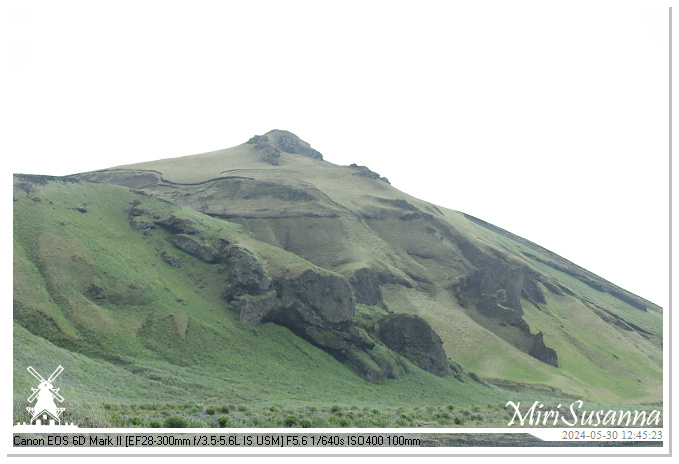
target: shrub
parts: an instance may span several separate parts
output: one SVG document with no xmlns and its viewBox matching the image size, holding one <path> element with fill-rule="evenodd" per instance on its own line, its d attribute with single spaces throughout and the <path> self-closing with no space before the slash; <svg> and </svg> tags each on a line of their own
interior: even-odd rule
<svg viewBox="0 0 679 464">
<path fill-rule="evenodd" d="M 229 421 L 230 421 L 228 416 L 219 416 L 217 420 L 220 427 L 224 428 L 225 426 L 226 428 L 229 423 Z"/>
<path fill-rule="evenodd" d="M 142 426 L 143 422 L 143 421 L 141 418 L 137 417 L 133 417 L 129 419 L 129 426 L 133 427 L 137 427 Z"/>
<path fill-rule="evenodd" d="M 216 409 L 214 407 L 210 407 L 205 410 L 206 414 L 210 415 L 214 415 L 216 413 Z"/>
<path fill-rule="evenodd" d="M 338 405 L 333 405 L 330 410 L 331 410 L 332 413 L 336 413 L 342 410 L 342 408 Z"/>
<path fill-rule="evenodd" d="M 444 412 L 436 414 L 437 421 L 438 423 L 443 425 L 445 424 L 449 424 L 451 420 L 451 416 L 448 412 Z"/>
<path fill-rule="evenodd" d="M 185 428 L 187 425 L 187 421 L 184 417 L 174 415 L 176 416 L 171 416 L 166 418 L 164 422 L 164 426 L 167 428 Z"/>
<path fill-rule="evenodd" d="M 464 421 L 459 417 L 455 417 L 454 420 L 454 424 L 459 425 L 465 424 L 464 423 Z"/>
<path fill-rule="evenodd" d="M 324 418 L 320 416 L 314 416 L 311 420 L 311 428 L 324 428 L 329 426 L 328 421 Z"/>
<path fill-rule="evenodd" d="M 310 418 L 306 417 L 300 417 L 298 423 L 299 421 L 299 426 L 303 428 L 311 428 L 312 426 L 312 421 Z"/>
<path fill-rule="evenodd" d="M 154 428 L 161 428 L 162 426 L 161 422 L 157 420 L 153 420 L 149 423 L 149 427 Z"/>
</svg>

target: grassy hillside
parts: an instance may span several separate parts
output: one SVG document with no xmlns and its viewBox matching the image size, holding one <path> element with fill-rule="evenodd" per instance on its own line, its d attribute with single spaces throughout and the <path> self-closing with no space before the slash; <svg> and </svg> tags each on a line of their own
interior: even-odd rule
<svg viewBox="0 0 679 464">
<path fill-rule="evenodd" d="M 200 401 L 209 404 L 357 405 L 363 407 L 494 404 L 505 400 L 506 392 L 480 384 L 463 371 L 458 376 L 438 377 L 422 370 L 404 358 L 407 374 L 398 379 L 385 379 L 378 384 L 367 382 L 349 367 L 279 325 L 268 322 L 256 327 L 241 322 L 222 296 L 227 268 L 207 263 L 174 247 L 169 232 L 159 228 L 134 230 L 131 226 L 131 208 L 144 212 L 132 218 L 138 222 L 174 216 L 189 220 L 203 231 L 202 241 L 224 239 L 247 248 L 261 259 L 272 272 L 293 274 L 317 267 L 302 258 L 252 238 L 240 225 L 225 222 L 118 186 L 35 177 L 15 178 L 14 202 L 14 399 L 29 395 L 34 380 L 26 370 L 30 364 L 45 376 L 60 364 L 66 369 L 59 380 L 71 398 L 93 398 L 96 404 L 135 403 L 182 403 Z"/>
<path fill-rule="evenodd" d="M 594 400 L 627 403 L 662 401 L 662 309 L 532 243 L 468 215 L 424 202 L 396 189 L 377 174 L 361 166 L 338 166 L 323 160 L 305 143 L 286 131 L 272 131 L 239 146 L 215 152 L 125 166 L 74 176 L 125 186 L 240 226 L 257 239 L 254 249 L 263 242 L 288 251 L 317 266 L 348 277 L 360 302 L 388 308 L 391 312 L 415 314 L 427 320 L 442 340 L 447 354 L 489 382 L 517 390 L 542 391 Z M 542 334 L 544 346 L 533 347 L 538 332 Z M 550 349 L 559 357 L 550 364 Z"/>
</svg>

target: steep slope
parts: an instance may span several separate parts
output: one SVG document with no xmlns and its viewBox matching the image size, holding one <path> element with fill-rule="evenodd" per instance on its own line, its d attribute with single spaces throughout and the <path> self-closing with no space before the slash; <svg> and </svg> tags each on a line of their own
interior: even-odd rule
<svg viewBox="0 0 679 464">
<path fill-rule="evenodd" d="M 400 317 L 375 306 L 357 305 L 347 278 L 318 267 L 291 253 L 252 238 L 243 227 L 118 186 L 61 178 L 17 174 L 14 192 L 14 350 L 15 388 L 27 387 L 27 365 L 50 371 L 53 362 L 65 366 L 72 386 L 81 383 L 99 394 L 129 401 L 192 401 L 200 397 L 244 402 L 311 401 L 377 404 L 419 402 L 413 395 L 418 390 L 442 403 L 453 398 L 472 403 L 495 400 L 497 392 L 475 381 L 460 365 L 447 358 L 440 341 L 427 322 L 416 317 L 416 331 L 399 323 Z"/>
<path fill-rule="evenodd" d="M 423 202 L 396 189 L 384 178 L 363 166 L 338 166 L 323 160 L 321 154 L 290 132 L 275 130 L 233 148 L 210 153 L 136 164 L 81 174 L 73 177 L 124 186 L 241 226 L 256 239 L 281 248 L 348 279 L 357 303 L 387 308 L 393 312 L 417 315 L 428 322 L 443 342 L 445 353 L 492 382 L 509 387 L 547 389 L 587 399 L 625 402 L 660 401 L 662 396 L 662 309 L 594 275 L 547 250 L 471 216 Z"/>
</svg>

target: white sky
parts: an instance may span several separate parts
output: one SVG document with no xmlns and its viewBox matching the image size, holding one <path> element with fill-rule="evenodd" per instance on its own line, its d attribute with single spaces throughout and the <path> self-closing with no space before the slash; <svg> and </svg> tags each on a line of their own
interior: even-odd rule
<svg viewBox="0 0 679 464">
<path fill-rule="evenodd" d="M 8 172 L 62 175 L 155 159 L 194 154 L 230 147 L 275 128 L 293 131 L 335 164 L 361 163 L 389 178 L 394 187 L 422 199 L 471 214 L 539 244 L 666 309 L 668 305 L 669 174 L 668 163 L 668 1 L 573 1 L 564 3 L 511 1 L 185 1 L 21 1 L 4 2 L 0 35 L 4 64 L 2 154 Z"/>
</svg>

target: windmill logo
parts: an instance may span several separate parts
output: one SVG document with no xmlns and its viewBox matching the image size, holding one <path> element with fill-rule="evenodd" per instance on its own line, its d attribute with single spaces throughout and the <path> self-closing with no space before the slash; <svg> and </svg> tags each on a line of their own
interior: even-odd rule
<svg viewBox="0 0 679 464">
<path fill-rule="evenodd" d="M 37 425 L 49 424 L 50 425 L 60 425 L 61 421 L 60 417 L 65 408 L 57 406 L 55 400 L 60 403 L 65 400 L 59 393 L 59 388 L 54 389 L 53 382 L 60 374 L 64 368 L 60 365 L 46 381 L 31 365 L 27 369 L 40 383 L 37 388 L 30 388 L 33 392 L 27 399 L 30 404 L 37 399 L 34 407 L 26 407 L 27 411 L 31 414 L 30 424 Z"/>
</svg>

